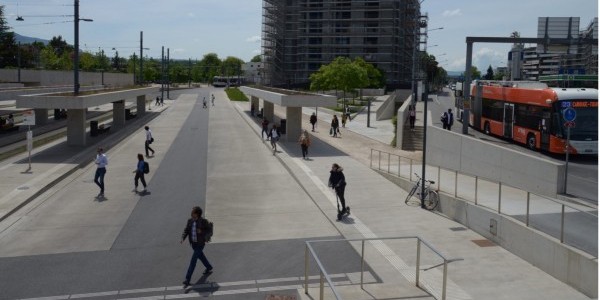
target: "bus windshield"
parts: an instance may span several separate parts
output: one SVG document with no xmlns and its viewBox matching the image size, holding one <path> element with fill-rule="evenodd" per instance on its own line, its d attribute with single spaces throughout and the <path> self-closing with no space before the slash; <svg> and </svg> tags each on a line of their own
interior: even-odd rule
<svg viewBox="0 0 600 300">
<path fill-rule="evenodd" d="M 563 137 L 566 137 L 566 128 L 564 127 L 565 121 L 563 115 L 564 110 L 568 108 L 572 108 L 576 111 L 575 126 L 570 129 L 570 136 L 571 140 L 580 141 L 598 141 L 598 104 L 597 100 L 569 100 L 567 101 L 561 101 L 557 103 L 556 111 L 560 113 L 561 125 Z"/>
</svg>

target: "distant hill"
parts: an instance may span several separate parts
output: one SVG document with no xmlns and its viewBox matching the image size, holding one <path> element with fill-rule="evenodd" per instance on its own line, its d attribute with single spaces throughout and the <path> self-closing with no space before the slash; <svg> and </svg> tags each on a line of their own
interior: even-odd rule
<svg viewBox="0 0 600 300">
<path fill-rule="evenodd" d="M 18 42 L 16 43 L 21 42 L 21 44 L 31 44 L 34 42 L 41 42 L 46 45 L 49 43 L 49 40 L 39 39 L 41 38 L 29 37 L 20 35 L 16 33 L 15 34 L 15 41 Z"/>
</svg>

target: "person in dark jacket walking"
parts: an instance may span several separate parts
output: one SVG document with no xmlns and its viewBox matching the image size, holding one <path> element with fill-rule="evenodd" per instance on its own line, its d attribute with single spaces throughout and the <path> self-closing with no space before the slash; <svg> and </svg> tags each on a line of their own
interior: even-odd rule
<svg viewBox="0 0 600 300">
<path fill-rule="evenodd" d="M 341 202 L 342 208 L 342 214 L 345 214 L 347 211 L 344 195 L 346 184 L 345 177 L 343 173 L 343 168 L 335 162 L 331 168 L 329 180 L 328 185 L 335 190 L 336 194 Z"/>
<path fill-rule="evenodd" d="M 187 287 L 190 283 L 191 278 L 196 266 L 197 260 L 200 260 L 206 268 L 203 274 L 206 275 L 212 273 L 213 267 L 208 260 L 203 252 L 203 250 L 206 244 L 206 237 L 208 225 L 208 221 L 202 217 L 202 210 L 199 206 L 192 207 L 191 218 L 188 220 L 182 235 L 180 243 L 182 243 L 187 237 L 193 250 L 193 254 L 183 283 Z"/>
<path fill-rule="evenodd" d="M 138 160 L 137 166 L 133 173 L 135 173 L 134 182 L 135 187 L 133 191 L 137 193 L 138 185 L 138 180 L 141 180 L 141 182 L 144 188 L 141 193 L 145 193 L 147 190 L 147 186 L 144 175 L 145 163 L 143 154 L 139 153 L 137 156 Z"/>
<path fill-rule="evenodd" d="M 339 121 L 336 114 L 335 116 L 334 114 L 331 124 L 331 129 L 330 129 L 332 137 L 337 137 L 339 132 Z"/>
<path fill-rule="evenodd" d="M 315 125 L 317 122 L 317 117 L 315 113 L 313 113 L 310 117 L 310 122 L 312 126 L 312 132 L 316 131 L 315 130 Z"/>
<path fill-rule="evenodd" d="M 263 118 L 263 120 L 261 124 L 262 126 L 261 136 L 264 140 L 264 135 L 266 132 L 267 136 L 267 140 L 269 140 L 269 132 L 268 128 L 269 122 L 266 118 Z"/>
</svg>

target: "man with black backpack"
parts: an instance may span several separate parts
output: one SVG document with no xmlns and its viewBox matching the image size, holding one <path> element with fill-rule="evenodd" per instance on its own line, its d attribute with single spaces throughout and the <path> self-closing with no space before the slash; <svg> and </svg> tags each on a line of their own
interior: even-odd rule
<svg viewBox="0 0 600 300">
<path fill-rule="evenodd" d="M 182 243 L 187 237 L 193 250 L 193 252 L 183 285 L 186 286 L 190 285 L 190 281 L 198 259 L 200 260 L 206 268 L 203 274 L 208 275 L 212 272 L 213 268 L 203 252 L 206 243 L 210 242 L 213 231 L 213 227 L 212 223 L 202 217 L 202 210 L 199 206 L 192 207 L 191 217 L 187 222 L 185 229 L 184 229 L 180 243 Z"/>
</svg>

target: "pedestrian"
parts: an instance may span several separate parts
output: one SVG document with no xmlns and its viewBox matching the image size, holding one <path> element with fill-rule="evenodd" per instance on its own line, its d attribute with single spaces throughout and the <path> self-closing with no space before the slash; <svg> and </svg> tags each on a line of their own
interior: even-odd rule
<svg viewBox="0 0 600 300">
<path fill-rule="evenodd" d="M 14 117 L 13 114 L 9 114 L 7 119 L 6 121 L 6 125 L 9 127 L 13 127 L 15 123 L 14 121 Z"/>
<path fill-rule="evenodd" d="M 108 161 L 107 157 L 104 153 L 103 147 L 102 149 L 101 147 L 97 149 L 97 154 L 95 159 L 95 163 L 97 166 L 96 172 L 95 174 L 94 181 L 100 188 L 100 192 L 97 197 L 99 198 L 104 197 L 104 192 L 105 188 L 104 179 L 106 172 L 106 167 L 108 163 Z"/>
<path fill-rule="evenodd" d="M 342 114 L 341 119 L 342 123 L 342 127 L 346 128 L 345 127 L 347 118 L 347 115 L 346 114 Z"/>
<path fill-rule="evenodd" d="M 207 102 L 205 97 L 203 97 L 203 108 L 207 108 Z"/>
<path fill-rule="evenodd" d="M 341 214 L 345 214 L 347 211 L 344 195 L 346 184 L 345 177 L 343 173 L 343 168 L 335 162 L 332 166 L 328 183 L 329 187 L 333 188 L 340 201 L 342 206 L 342 210 Z"/>
<path fill-rule="evenodd" d="M 164 97 L 161 97 L 160 100 L 160 105 L 163 106 L 164 106 Z"/>
<path fill-rule="evenodd" d="M 331 126 L 330 133 L 333 137 L 337 137 L 337 136 L 339 132 L 339 121 L 337 117 L 337 115 L 334 115 L 332 120 L 331 122 Z"/>
<path fill-rule="evenodd" d="M 211 101 L 213 107 L 214 105 L 215 98 L 214 94 L 211 94 Z"/>
<path fill-rule="evenodd" d="M 269 140 L 269 135 L 270 137 L 268 130 L 269 121 L 265 118 L 263 118 L 263 120 L 261 124 L 262 125 L 261 138 L 264 139 L 264 135 L 266 132 L 267 136 L 267 140 Z"/>
<path fill-rule="evenodd" d="M 416 115 L 415 106 L 409 106 L 409 115 L 410 129 L 413 130 L 414 130 L 415 126 Z"/>
<path fill-rule="evenodd" d="M 301 147 L 301 148 L 303 159 L 308 159 L 308 149 L 311 144 L 310 137 L 307 131 L 305 130 L 304 129 L 301 135 L 300 134 L 299 143 Z"/>
<path fill-rule="evenodd" d="M 196 266 L 197 260 L 201 261 L 205 268 L 204 275 L 208 275 L 212 273 L 213 267 L 206 257 L 203 251 L 208 239 L 209 235 L 212 235 L 212 229 L 210 228 L 208 220 L 202 218 L 202 210 L 199 206 L 192 207 L 191 216 L 184 229 L 180 243 L 182 243 L 187 238 L 193 251 L 193 252 L 185 278 L 182 285 L 189 286 L 191 278 Z"/>
<path fill-rule="evenodd" d="M 157 96 L 155 102 L 155 106 L 158 106 L 160 103 L 160 98 L 161 97 Z"/>
<path fill-rule="evenodd" d="M 448 125 L 448 116 L 447 112 L 443 112 L 440 118 L 441 123 L 442 121 L 443 129 L 447 129 Z"/>
<path fill-rule="evenodd" d="M 136 168 L 133 172 L 134 174 L 135 172 L 134 183 L 134 187 L 135 185 L 134 192 L 138 193 L 137 192 L 138 186 L 138 180 L 141 180 L 141 182 L 144 188 L 143 187 L 142 193 L 145 193 L 147 190 L 147 186 L 144 175 L 150 169 L 146 167 L 147 162 L 144 161 L 144 156 L 140 153 L 137 155 L 138 161 Z"/>
<path fill-rule="evenodd" d="M 351 122 L 351 115 L 350 110 L 348 105 L 345 110 L 345 114 L 349 122 L 350 120 Z"/>
<path fill-rule="evenodd" d="M 279 140 L 280 136 L 280 131 L 276 124 L 273 124 L 269 134 L 270 139 L 273 152 L 274 155 L 277 151 L 277 141 Z"/>
<path fill-rule="evenodd" d="M 453 114 L 452 109 L 448 109 L 447 114 L 447 129 L 450 130 L 453 124 L 454 118 Z"/>
<path fill-rule="evenodd" d="M 312 126 L 312 132 L 315 132 L 315 125 L 317 122 L 317 117 L 315 113 L 314 114 L 314 111 L 310 117 L 310 122 Z"/>
<path fill-rule="evenodd" d="M 254 104 L 251 104 L 250 113 L 251 111 L 251 116 L 254 116 L 255 114 L 255 108 Z"/>
<path fill-rule="evenodd" d="M 150 144 L 152 144 L 154 140 L 152 133 L 149 127 L 150 126 L 145 126 L 146 136 L 145 145 L 145 149 L 146 157 L 150 157 L 149 154 L 149 149 L 152 153 L 152 156 L 154 156 L 155 150 L 150 147 Z"/>
</svg>

